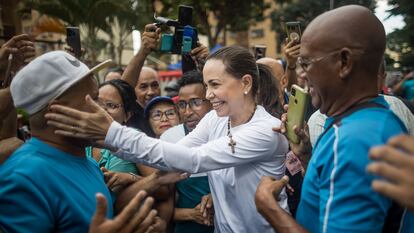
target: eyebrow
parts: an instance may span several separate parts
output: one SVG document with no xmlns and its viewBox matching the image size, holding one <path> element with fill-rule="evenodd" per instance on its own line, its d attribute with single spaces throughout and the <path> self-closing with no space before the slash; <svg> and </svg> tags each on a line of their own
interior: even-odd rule
<svg viewBox="0 0 414 233">
<path fill-rule="evenodd" d="M 210 83 L 214 81 L 221 81 L 218 79 L 212 79 L 207 82 Z"/>
</svg>

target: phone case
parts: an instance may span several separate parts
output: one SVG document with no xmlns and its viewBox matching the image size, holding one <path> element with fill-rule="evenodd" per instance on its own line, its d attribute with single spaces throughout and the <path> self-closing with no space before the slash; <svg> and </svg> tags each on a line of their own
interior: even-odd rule
<svg viewBox="0 0 414 233">
<path fill-rule="evenodd" d="M 289 99 L 289 106 L 287 115 L 287 119 L 286 130 L 288 139 L 295 144 L 299 144 L 299 139 L 297 135 L 293 132 L 293 126 L 295 125 L 299 127 L 303 127 L 305 111 L 309 102 L 310 97 L 307 91 L 296 85 L 292 85 L 291 92 Z"/>
<path fill-rule="evenodd" d="M 301 37 L 301 33 L 300 22 L 296 21 L 292 22 L 286 22 L 286 31 L 289 41 L 295 40 L 298 43 L 300 43 Z"/>
</svg>

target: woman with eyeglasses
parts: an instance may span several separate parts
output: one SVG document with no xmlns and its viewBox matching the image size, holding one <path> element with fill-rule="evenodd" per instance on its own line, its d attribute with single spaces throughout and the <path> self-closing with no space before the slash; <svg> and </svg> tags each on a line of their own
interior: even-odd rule
<svg viewBox="0 0 414 233">
<path fill-rule="evenodd" d="M 94 138 L 96 142 L 103 140 L 102 146 L 117 148 L 117 156 L 136 162 L 146 163 L 161 169 L 185 171 L 191 173 L 207 172 L 212 196 L 215 207 L 214 220 L 215 232 L 252 232 L 269 233 L 274 231 L 267 221 L 257 212 L 254 198 L 256 190 L 262 176 L 271 176 L 277 179 L 282 179 L 285 171 L 285 160 L 288 149 L 288 142 L 284 135 L 272 131 L 272 127 L 279 127 L 281 123 L 279 119 L 272 116 L 261 106 L 256 104 L 256 96 L 258 89 L 258 79 L 263 75 L 267 75 L 256 64 L 254 57 L 247 49 L 234 46 L 221 48 L 207 57 L 203 70 L 203 77 L 206 88 L 206 97 L 212 105 L 214 111 L 207 113 L 192 132 L 175 144 L 170 143 L 151 138 L 142 133 L 121 125 L 115 121 L 98 106 L 86 98 L 90 106 L 94 109 L 92 113 L 81 112 L 61 105 L 55 105 L 50 107 L 53 112 L 47 113 L 48 123 L 62 129 L 64 134 L 84 138 Z M 279 197 L 278 201 L 281 208 L 288 211 L 286 194 L 283 189 L 280 194 L 273 193 Z M 80 129 L 79 120 L 85 126 Z"/>
<path fill-rule="evenodd" d="M 161 134 L 162 134 L 167 130 L 174 126 L 178 125 L 180 122 L 180 118 L 176 107 L 173 101 L 170 97 L 159 96 L 152 99 L 146 106 L 144 110 L 144 114 L 148 121 L 154 133 L 156 138 L 160 138 Z"/>
<path fill-rule="evenodd" d="M 103 83 L 100 85 L 98 98 L 96 102 L 100 106 L 117 122 L 123 125 L 127 125 L 127 121 L 134 115 L 137 109 L 136 97 L 134 89 L 125 81 L 119 79 L 115 79 Z M 112 154 L 109 150 L 89 147 L 87 150 L 87 155 L 92 157 L 98 162 L 99 166 L 105 168 L 104 171 L 109 170 L 112 172 L 122 172 L 126 174 L 121 174 L 118 176 L 123 176 L 123 182 L 116 182 L 114 177 L 109 184 L 108 181 L 108 187 L 112 189 L 122 184 L 122 186 L 126 185 L 133 181 L 133 177 L 127 173 L 132 173 L 138 175 L 139 173 L 138 169 L 135 163 L 121 159 Z"/>
</svg>

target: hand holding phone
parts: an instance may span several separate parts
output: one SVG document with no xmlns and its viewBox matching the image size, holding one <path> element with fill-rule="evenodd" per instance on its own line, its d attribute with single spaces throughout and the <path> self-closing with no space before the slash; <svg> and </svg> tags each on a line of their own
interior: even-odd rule
<svg viewBox="0 0 414 233">
<path fill-rule="evenodd" d="M 287 116 L 286 134 L 289 140 L 294 143 L 297 144 L 301 141 L 294 131 L 293 127 L 296 125 L 297 127 L 302 128 L 304 124 L 304 118 L 305 112 L 308 106 L 310 97 L 307 91 L 300 87 L 294 84 L 291 89 L 291 92 L 289 98 L 289 106 Z"/>
<path fill-rule="evenodd" d="M 286 22 L 286 31 L 289 41 L 295 41 L 296 44 L 300 43 L 301 37 L 301 33 L 300 22 L 296 21 L 292 21 L 294 22 Z"/>
</svg>

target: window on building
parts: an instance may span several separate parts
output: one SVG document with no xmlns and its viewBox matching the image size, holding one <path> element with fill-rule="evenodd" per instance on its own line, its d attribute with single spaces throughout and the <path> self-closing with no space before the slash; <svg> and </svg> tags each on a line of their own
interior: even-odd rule
<svg viewBox="0 0 414 233">
<path fill-rule="evenodd" d="M 260 38 L 264 37 L 264 30 L 262 29 L 255 29 L 251 30 L 250 34 L 251 38 Z"/>
</svg>

